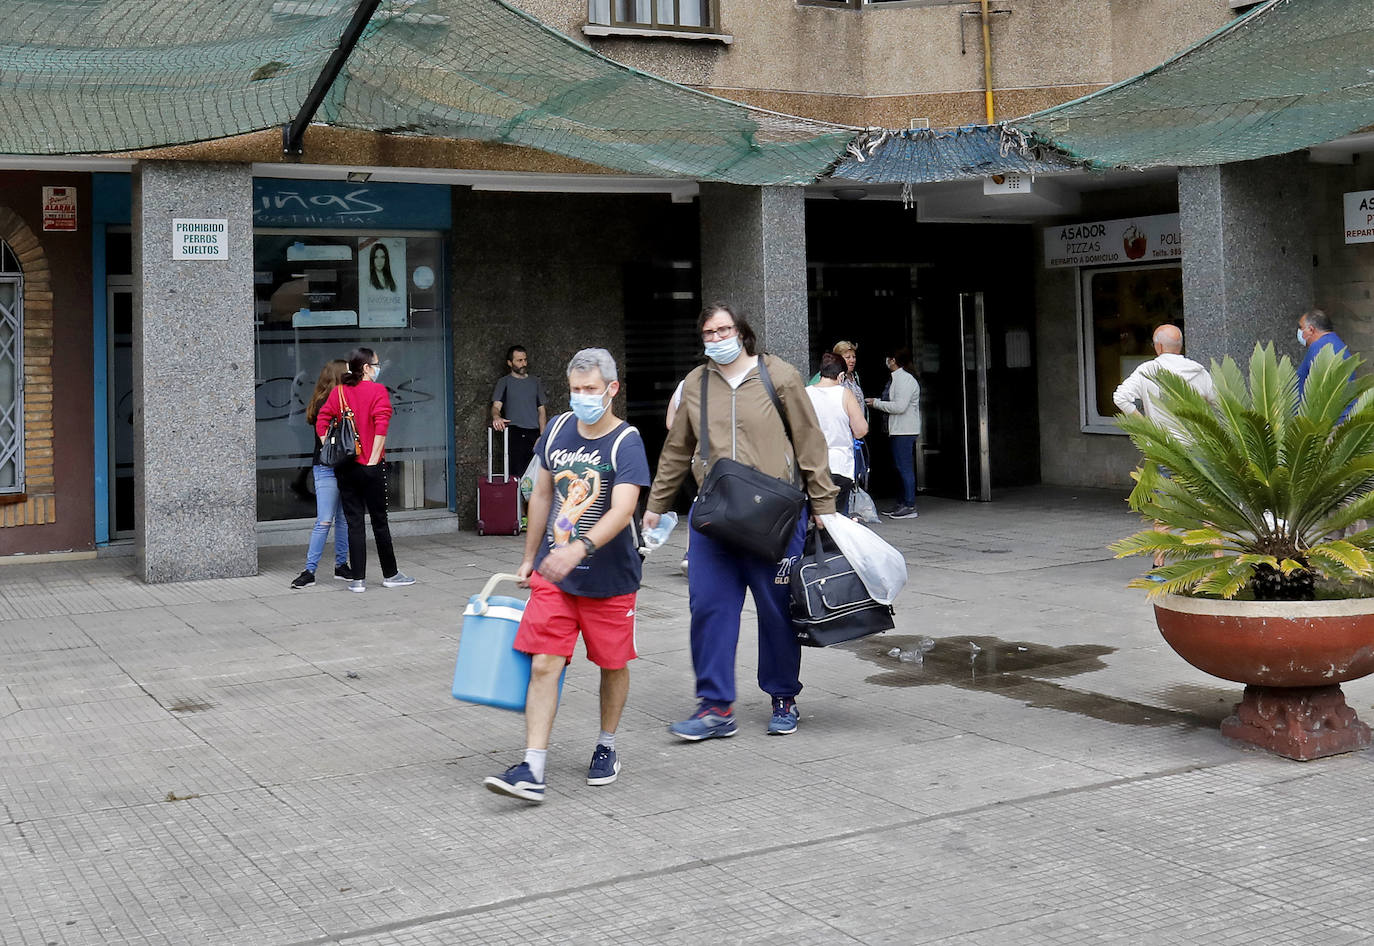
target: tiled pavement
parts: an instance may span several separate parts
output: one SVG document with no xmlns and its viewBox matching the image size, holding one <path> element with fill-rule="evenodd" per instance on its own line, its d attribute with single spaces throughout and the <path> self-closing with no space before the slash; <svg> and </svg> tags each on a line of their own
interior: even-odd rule
<svg viewBox="0 0 1374 946">
<path fill-rule="evenodd" d="M 898 629 L 883 638 L 805 656 L 801 730 L 789 739 L 764 737 L 768 702 L 752 687 L 753 637 L 747 623 L 740 652 L 742 733 L 731 741 L 672 743 L 663 726 L 692 708 L 685 582 L 675 571 L 682 537 L 650 560 L 640 601 L 640 650 L 618 747 L 625 767 L 617 784 L 589 789 L 583 777 L 596 732 L 596 671 L 579 657 L 570 669 L 550 757 L 548 801 L 536 809 L 482 791 L 480 779 L 519 758 L 520 716 L 456 702 L 447 694 L 464 603 L 491 571 L 516 564 L 519 540 L 466 534 L 401 540 L 402 567 L 421 583 L 352 597 L 338 581 L 290 592 L 301 549 L 263 549 L 260 576 L 155 587 L 132 580 L 130 558 L 0 567 L 0 943 L 10 946 L 89 944 L 315 944 L 768 943 L 772 944 L 1351 943 L 1374 941 L 1368 886 L 1374 863 L 1370 752 L 1299 765 L 1225 744 L 1215 728 L 1241 689 L 1192 670 L 1161 643 L 1142 595 L 1122 587 L 1139 564 L 1111 561 L 1103 546 L 1133 527 L 1117 494 L 1040 489 L 1008 493 L 987 506 L 925 500 L 920 518 L 879 527 L 909 558 L 912 580 L 898 602 Z M 920 635 L 937 641 L 920 666 L 886 656 L 894 645 L 912 649 Z M 1350 704 L 1374 720 L 1374 684 L 1348 684 Z"/>
</svg>

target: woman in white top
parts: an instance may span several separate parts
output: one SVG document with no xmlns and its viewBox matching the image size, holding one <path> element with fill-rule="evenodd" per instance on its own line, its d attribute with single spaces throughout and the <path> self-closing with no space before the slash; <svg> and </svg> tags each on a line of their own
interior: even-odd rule
<svg viewBox="0 0 1374 946">
<path fill-rule="evenodd" d="M 858 400 L 841 380 L 846 368 L 845 359 L 832 353 L 825 353 L 822 357 L 818 381 L 806 389 L 812 402 L 827 443 L 831 478 L 840 490 L 836 503 L 836 509 L 848 515 L 850 498 L 854 483 L 855 465 L 854 441 L 867 435 L 868 425 Z"/>
</svg>

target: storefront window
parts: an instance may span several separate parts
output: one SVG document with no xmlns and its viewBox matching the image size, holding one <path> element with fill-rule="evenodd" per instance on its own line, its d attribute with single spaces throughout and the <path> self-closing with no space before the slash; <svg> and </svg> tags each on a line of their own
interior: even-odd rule
<svg viewBox="0 0 1374 946">
<path fill-rule="evenodd" d="M 386 443 L 390 507 L 393 511 L 449 507 L 448 328 L 444 311 L 443 242 L 439 234 L 391 231 L 289 232 L 258 229 L 255 238 L 258 517 L 263 521 L 315 516 L 311 462 L 313 443 L 305 412 L 322 366 L 359 346 L 374 349 L 385 366 L 381 381 L 389 390 L 394 411 Z"/>
<path fill-rule="evenodd" d="M 1138 365 L 1155 357 L 1152 342 L 1154 328 L 1167 321 L 1183 328 L 1183 295 L 1181 266 L 1170 264 L 1136 267 L 1116 267 L 1082 270 L 1084 390 L 1084 431 L 1120 433 L 1112 420 L 1118 412 L 1111 398 L 1115 390 Z"/>
</svg>

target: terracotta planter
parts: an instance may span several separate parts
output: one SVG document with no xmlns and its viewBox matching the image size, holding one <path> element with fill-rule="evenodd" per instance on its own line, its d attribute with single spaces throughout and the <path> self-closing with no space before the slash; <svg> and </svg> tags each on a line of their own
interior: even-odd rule
<svg viewBox="0 0 1374 946">
<path fill-rule="evenodd" d="M 1185 660 L 1204 672 L 1246 685 L 1245 696 L 1222 726 L 1223 734 L 1295 759 L 1305 760 L 1366 748 L 1372 743 L 1369 729 L 1346 704 L 1338 684 L 1374 673 L 1374 599 L 1303 602 L 1220 601 L 1170 595 L 1155 604 L 1156 621 L 1166 642 Z"/>
</svg>

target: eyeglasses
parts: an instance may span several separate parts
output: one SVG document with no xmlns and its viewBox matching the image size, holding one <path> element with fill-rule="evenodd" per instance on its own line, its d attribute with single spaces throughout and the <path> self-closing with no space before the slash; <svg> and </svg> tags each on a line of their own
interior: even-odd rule
<svg viewBox="0 0 1374 946">
<path fill-rule="evenodd" d="M 732 324 L 714 329 L 704 329 L 701 334 L 702 340 L 707 342 L 711 341 L 728 339 L 736 333 L 736 326 Z"/>
</svg>

